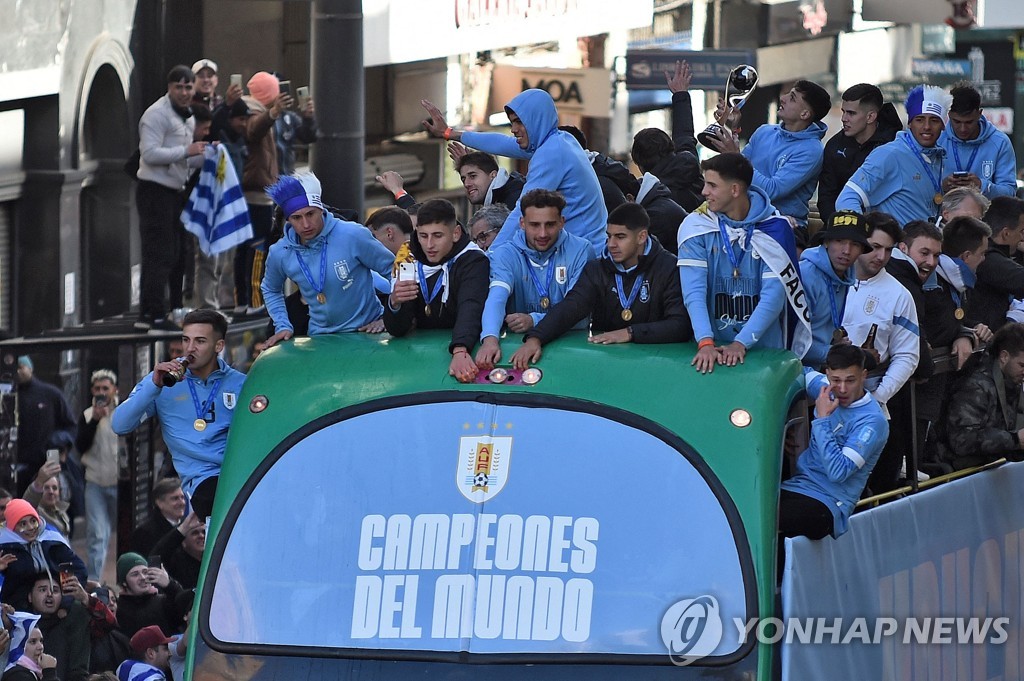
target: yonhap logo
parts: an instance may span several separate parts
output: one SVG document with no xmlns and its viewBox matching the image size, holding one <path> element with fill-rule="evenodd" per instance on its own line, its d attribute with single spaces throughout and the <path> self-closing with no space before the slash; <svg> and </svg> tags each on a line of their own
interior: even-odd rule
<svg viewBox="0 0 1024 681">
<path fill-rule="evenodd" d="M 661 635 L 672 663 L 677 666 L 686 666 L 713 653 L 723 638 L 723 625 L 717 600 L 712 596 L 704 595 L 695 598 L 685 599 L 673 604 L 664 614 L 661 623 Z"/>
</svg>

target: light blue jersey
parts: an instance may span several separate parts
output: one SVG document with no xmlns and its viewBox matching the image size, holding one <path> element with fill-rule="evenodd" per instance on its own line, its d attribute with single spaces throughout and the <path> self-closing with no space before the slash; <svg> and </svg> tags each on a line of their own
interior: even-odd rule
<svg viewBox="0 0 1024 681">
<path fill-rule="evenodd" d="M 185 378 L 171 387 L 159 387 L 153 383 L 152 372 L 146 375 L 133 389 L 127 400 L 118 405 L 111 418 L 111 426 L 118 435 L 126 435 L 147 419 L 155 415 L 159 417 L 163 436 L 171 455 L 175 468 L 182 480 L 182 489 L 190 496 L 204 479 L 219 475 L 233 414 L 246 377 L 218 358 L 218 366 L 205 381 L 193 376 L 190 369 L 186 371 Z M 194 423 L 201 418 L 205 424 L 202 430 L 197 430 Z"/>
<path fill-rule="evenodd" d="M 881 408 L 870 393 L 865 392 L 864 396 L 847 407 L 839 406 L 827 417 L 816 417 L 812 420 L 810 446 L 797 458 L 795 475 L 782 483 L 781 488 L 816 499 L 828 507 L 833 515 L 833 536 L 838 537 L 847 531 L 849 518 L 866 485 L 869 476 L 888 438 L 889 426 Z M 810 399 L 814 400 L 828 382 L 825 375 L 805 368 L 806 389 Z"/>
<path fill-rule="evenodd" d="M 714 214 L 714 221 L 698 209 L 685 218 L 679 232 L 678 262 L 684 301 L 693 327 L 695 341 L 712 337 L 717 344 L 727 344 L 737 340 L 748 349 L 753 347 L 786 348 L 783 312 L 787 303 L 782 281 L 756 246 L 754 238 L 755 231 L 773 227 L 768 222 L 777 220 L 784 224 L 784 230 L 791 232 L 790 224 L 776 212 L 764 190 L 752 185 L 748 192 L 750 207 L 747 217 L 740 221 L 733 221 L 723 214 Z M 726 238 L 732 255 L 722 243 Z"/>
<path fill-rule="evenodd" d="M 511 240 L 501 245 L 491 253 L 490 286 L 484 310 L 481 339 L 491 336 L 499 337 L 509 298 L 512 302 L 511 312 L 530 313 L 535 327 L 552 306 L 560 302 L 575 284 L 585 264 L 596 256 L 589 242 L 562 230 L 556 242 L 543 253 L 528 247 L 523 229 L 519 229 Z M 542 305 L 542 298 L 548 298 L 548 306 Z"/>
<path fill-rule="evenodd" d="M 983 115 L 979 120 L 980 130 L 977 138 L 970 140 L 961 140 L 954 133 L 951 120 L 939 138 L 938 145 L 946 150 L 946 160 L 944 168 L 944 177 L 956 172 L 971 172 L 981 179 L 981 192 L 990 199 L 999 196 L 1014 196 L 1016 191 L 1016 161 L 1011 141 L 1006 134 L 997 130 Z"/>
<path fill-rule="evenodd" d="M 814 122 L 807 128 L 798 132 L 790 132 L 780 125 L 762 125 L 756 129 L 742 152 L 750 161 L 755 170 L 752 184 L 764 190 L 771 202 L 781 214 L 793 217 L 799 224 L 807 224 L 810 200 L 816 188 L 823 161 L 823 139 L 827 131 L 827 126 L 820 122 Z"/>
<path fill-rule="evenodd" d="M 586 154 L 572 135 L 558 129 L 558 114 L 551 96 L 543 90 L 529 89 L 514 97 L 506 106 L 521 119 L 526 129 L 529 143 L 526 151 L 520 148 L 514 137 L 499 133 L 464 132 L 460 140 L 467 146 L 497 155 L 529 160 L 529 171 L 521 195 L 538 188 L 561 192 L 567 203 L 561 214 L 565 219 L 565 230 L 590 242 L 597 253 L 604 249 L 607 212 L 599 181 Z M 491 251 L 512 238 L 520 229 L 521 208 L 517 204 L 492 244 Z"/>
<path fill-rule="evenodd" d="M 938 183 L 943 175 L 945 150 L 939 146 L 922 148 L 909 131 L 900 131 L 894 141 L 875 149 L 845 185 L 836 201 L 836 210 L 851 210 L 862 214 L 871 211 L 881 211 L 892 215 L 902 226 L 913 220 L 927 220 L 938 214 L 938 205 L 935 201 L 936 194 L 941 197 L 941 187 Z"/>
<path fill-rule="evenodd" d="M 275 331 L 292 330 L 285 305 L 284 284 L 289 278 L 297 284 L 309 308 L 309 334 L 313 335 L 353 331 L 382 317 L 383 308 L 376 294 L 373 271 L 386 279 L 390 277 L 395 255 L 374 238 L 368 229 L 356 223 L 341 220 L 325 212 L 323 231 L 305 246 L 290 225 L 286 225 L 284 237 L 271 246 L 266 263 L 266 269 L 261 288 L 269 314 L 274 321 Z M 324 303 L 317 298 L 322 291 Z"/>
<path fill-rule="evenodd" d="M 801 274 L 808 300 L 811 313 L 811 345 L 803 359 L 805 365 L 816 368 L 822 366 L 832 342 L 833 333 L 842 323 L 848 290 L 856 283 L 852 265 L 841 278 L 833 268 L 827 252 L 826 245 L 804 250 L 801 259 Z"/>
</svg>

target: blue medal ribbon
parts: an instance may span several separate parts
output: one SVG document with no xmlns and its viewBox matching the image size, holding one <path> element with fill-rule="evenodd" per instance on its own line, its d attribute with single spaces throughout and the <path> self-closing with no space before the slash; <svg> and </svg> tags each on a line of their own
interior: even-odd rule
<svg viewBox="0 0 1024 681">
<path fill-rule="evenodd" d="M 636 298 L 640 290 L 644 278 L 642 273 L 638 273 L 628 297 L 625 297 L 623 292 L 624 286 L 621 274 L 616 273 L 615 277 L 617 285 L 617 292 L 618 298 L 623 310 L 629 310 Z"/>
<path fill-rule="evenodd" d="M 961 172 L 965 172 L 970 170 L 980 149 L 980 145 L 976 146 L 973 150 L 966 167 L 961 167 L 960 157 L 957 148 L 959 144 L 955 139 L 951 146 L 953 153 L 957 171 Z"/>
<path fill-rule="evenodd" d="M 733 268 L 733 279 L 739 276 L 740 265 L 745 254 L 742 238 L 738 240 L 735 246 L 731 245 L 725 225 L 719 219 L 718 226 L 723 250 L 725 251 Z M 746 242 L 749 248 L 750 241 L 752 237 L 753 225 L 746 229 Z"/>
<path fill-rule="evenodd" d="M 840 311 L 837 304 L 835 291 L 830 283 L 826 286 L 830 301 L 831 315 L 834 326 L 837 330 L 842 328 L 842 321 L 845 310 L 845 300 L 844 303 L 844 309 Z"/>
<path fill-rule="evenodd" d="M 541 299 L 546 298 L 550 299 L 549 293 L 553 279 L 555 268 L 550 258 L 546 266 L 546 281 L 543 288 L 539 279 L 534 271 L 536 268 L 534 264 L 525 253 L 523 255 L 527 262 L 527 269 L 534 284 L 538 295 Z"/>
<path fill-rule="evenodd" d="M 444 281 L 443 270 L 439 273 L 436 284 L 432 292 L 428 292 L 428 287 L 424 270 L 422 263 L 417 262 L 419 284 L 427 307 L 435 300 L 442 290 Z"/>
<path fill-rule="evenodd" d="M 920 148 L 915 148 L 915 144 L 910 141 L 909 137 L 903 137 L 904 144 L 911 150 L 913 155 L 918 161 L 925 171 L 932 183 L 937 195 L 941 196 L 941 183 L 932 172 L 930 165 L 923 157 L 923 153 Z M 941 162 L 940 164 L 940 177 L 941 175 Z"/>
<path fill-rule="evenodd" d="M 327 241 L 325 236 L 322 246 L 320 265 L 320 273 L 319 288 L 313 280 L 312 273 L 297 250 L 294 253 L 299 266 L 308 282 L 318 295 L 323 294 L 326 279 L 327 257 Z"/>
<path fill-rule="evenodd" d="M 187 382 L 196 412 L 197 419 L 205 420 L 205 416 L 209 411 L 215 399 L 223 377 L 218 379 L 214 384 L 206 401 L 201 404 L 194 385 L 195 379 L 187 376 Z"/>
</svg>

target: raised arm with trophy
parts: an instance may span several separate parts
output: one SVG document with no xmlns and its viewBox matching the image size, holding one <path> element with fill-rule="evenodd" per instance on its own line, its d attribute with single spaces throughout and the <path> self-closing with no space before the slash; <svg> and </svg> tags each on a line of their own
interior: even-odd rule
<svg viewBox="0 0 1024 681">
<path fill-rule="evenodd" d="M 717 122 L 709 125 L 697 136 L 698 141 L 706 147 L 719 151 L 723 151 L 720 143 L 724 141 L 732 142 L 733 132 L 730 126 L 738 112 L 757 86 L 758 76 L 756 69 L 752 66 L 743 64 L 732 69 L 726 81 L 725 94 L 715 115 Z"/>
</svg>

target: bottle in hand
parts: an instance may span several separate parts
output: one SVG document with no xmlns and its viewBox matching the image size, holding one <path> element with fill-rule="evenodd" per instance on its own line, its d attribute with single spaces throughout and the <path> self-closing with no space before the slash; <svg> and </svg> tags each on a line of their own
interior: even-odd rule
<svg viewBox="0 0 1024 681">
<path fill-rule="evenodd" d="M 173 372 L 167 371 L 163 378 L 163 383 L 164 387 L 170 387 L 174 385 L 184 377 L 187 368 L 190 362 L 190 358 L 187 356 L 176 361 L 179 363 L 179 369 Z"/>
</svg>

